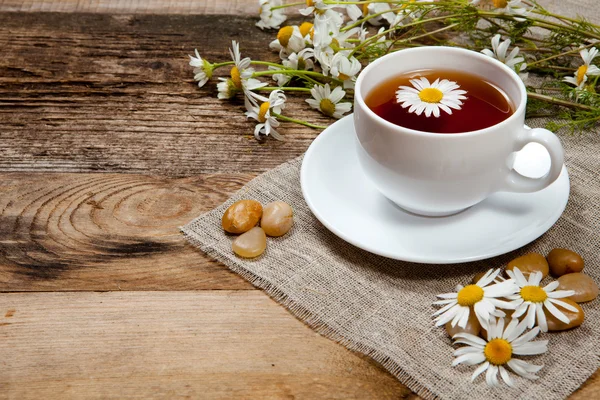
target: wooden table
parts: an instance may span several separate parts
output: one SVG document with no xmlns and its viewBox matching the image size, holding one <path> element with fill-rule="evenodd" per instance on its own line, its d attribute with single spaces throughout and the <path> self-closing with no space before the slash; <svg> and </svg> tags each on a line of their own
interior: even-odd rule
<svg viewBox="0 0 600 400">
<path fill-rule="evenodd" d="M 193 82 L 187 56 L 197 47 L 211 62 L 227 60 L 230 39 L 240 40 L 243 54 L 254 58 L 275 59 L 266 46 L 274 35 L 254 28 L 256 1 L 121 1 L 105 2 L 0 0 L 0 161 L 0 398 L 176 398 L 305 398 L 376 399 L 417 397 L 376 363 L 318 335 L 253 286 L 186 243 L 177 228 L 220 203 L 256 175 L 303 153 L 319 132 L 287 123 L 282 126 L 288 141 L 257 143 L 252 136 L 253 124 L 245 119 L 242 103 L 217 101 L 214 81 L 201 90 Z M 600 396 L 600 378 L 598 372 L 571 398 L 584 399 Z M 307 109 L 300 98 L 290 104 L 291 113 L 324 125 L 330 122 Z"/>
</svg>

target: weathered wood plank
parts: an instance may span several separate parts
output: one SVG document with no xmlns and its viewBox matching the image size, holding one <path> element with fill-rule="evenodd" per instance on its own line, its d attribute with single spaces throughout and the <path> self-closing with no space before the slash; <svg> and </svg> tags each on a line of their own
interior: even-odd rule
<svg viewBox="0 0 600 400">
<path fill-rule="evenodd" d="M 267 48 L 273 33 L 265 33 L 254 27 L 254 18 L 198 16 L 125 16 L 37 13 L 0 13 L 0 42 L 5 43 L 0 67 L 0 171 L 120 172 L 182 176 L 207 173 L 238 172 L 263 172 L 303 153 L 319 131 L 284 122 L 281 130 L 289 140 L 282 142 L 270 140 L 260 145 L 253 137 L 254 124 L 245 117 L 242 101 L 220 101 L 216 99 L 216 78 L 202 90 L 193 81 L 188 56 L 197 47 L 211 62 L 227 60 L 231 39 L 241 40 L 243 55 L 274 60 L 278 57 Z M 326 125 L 330 121 L 307 108 L 302 96 L 289 104 L 289 113 Z M 215 72 L 227 74 L 229 69 L 220 69 Z"/>
<path fill-rule="evenodd" d="M 202 291 L 196 292 L 49 293 L 13 294 L 0 294 L 0 397 L 25 399 L 84 398 L 208 398 L 281 399 L 285 398 L 380 399 L 415 398 L 394 378 L 369 359 L 350 352 L 341 346 L 317 334 L 259 291 Z"/>
<path fill-rule="evenodd" d="M 110 13 L 169 14 L 257 14 L 258 0 L 128 0 L 100 0 L 90 1 L 68 0 L 0 0 L 0 11 L 41 12 L 67 12 L 90 13 Z"/>
<path fill-rule="evenodd" d="M 230 195 L 254 176 L 245 174 L 203 175 L 185 179 L 172 179 L 126 174 L 9 174 L 0 174 L 0 291 L 79 290 L 173 290 L 206 289 L 254 289 L 251 285 L 219 263 L 213 261 L 185 241 L 178 227 L 226 200 Z"/>
<path fill-rule="evenodd" d="M 100 0 L 83 2 L 76 0 L 0 0 L 0 11 L 37 12 L 103 13 L 110 13 L 117 14 L 121 13 L 152 14 L 213 14 L 256 15 L 258 0 L 136 0 Z M 563 15 L 575 17 L 578 13 L 586 15 L 585 10 L 592 9 L 597 6 L 597 0 L 540 0 L 537 2 L 551 11 L 560 13 L 564 10 L 577 10 L 573 12 L 568 12 Z M 285 3 L 295 2 L 290 0 Z"/>
</svg>

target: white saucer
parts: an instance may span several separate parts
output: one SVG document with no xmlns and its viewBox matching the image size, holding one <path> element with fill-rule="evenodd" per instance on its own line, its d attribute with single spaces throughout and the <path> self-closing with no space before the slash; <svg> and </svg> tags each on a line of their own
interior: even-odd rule
<svg viewBox="0 0 600 400">
<path fill-rule="evenodd" d="M 305 154 L 301 169 L 301 183 L 303 195 L 309 207 L 319 221 L 340 238 L 360 248 L 376 254 L 395 259 L 421 263 L 446 264 L 479 260 L 510 252 L 538 238 L 554 224 L 565 209 L 569 195 L 569 177 L 564 165 L 561 175 L 552 185 L 541 191 L 527 194 L 509 193 L 496 193 L 480 203 L 458 214 L 447 217 L 423 217 L 408 213 L 387 199 L 367 180 L 358 163 L 353 118 L 351 114 L 331 125 L 316 138 Z M 547 171 L 550 163 L 548 154 L 541 145 L 530 144 L 518 154 L 515 167 L 520 173 L 532 177 L 539 177 Z"/>
</svg>

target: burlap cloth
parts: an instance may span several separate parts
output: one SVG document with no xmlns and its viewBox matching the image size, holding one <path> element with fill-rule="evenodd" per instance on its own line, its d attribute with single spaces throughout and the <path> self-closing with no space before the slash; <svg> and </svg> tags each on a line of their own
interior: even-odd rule
<svg viewBox="0 0 600 400">
<path fill-rule="evenodd" d="M 393 260 L 374 255 L 350 245 L 330 232 L 312 215 L 303 198 L 299 180 L 301 157 L 291 161 L 254 179 L 221 206 L 201 216 L 182 228 L 186 237 L 202 250 L 265 291 L 315 330 L 351 349 L 366 354 L 380 363 L 403 383 L 424 398 L 469 399 L 547 399 L 564 398 L 577 389 L 600 365 L 600 303 L 598 299 L 582 305 L 586 315 L 584 325 L 571 331 L 544 334 L 539 337 L 549 340 L 549 352 L 543 355 L 522 358 L 536 364 L 544 364 L 537 381 L 529 381 L 514 375 L 517 387 L 488 388 L 483 377 L 471 384 L 470 377 L 475 367 L 451 367 L 453 347 L 444 329 L 434 327 L 431 315 L 435 310 L 432 304 L 437 294 L 452 291 L 457 283 L 468 283 L 474 274 L 492 267 L 501 267 L 512 258 L 531 251 L 547 254 L 554 247 L 569 248 L 581 254 L 586 262 L 585 272 L 600 283 L 600 131 L 573 136 L 561 135 L 571 182 L 571 194 L 565 212 L 549 231 L 533 243 L 509 254 L 480 262 L 452 265 L 424 265 Z M 230 204 L 240 199 L 256 199 L 263 204 L 280 199 L 292 205 L 295 213 L 295 226 L 282 238 L 269 238 L 267 251 L 256 260 L 244 260 L 234 255 L 231 249 L 232 237 L 224 234 L 220 223 L 223 212 Z M 571 5 L 568 0 L 561 8 L 554 0 L 551 9 L 569 13 L 565 8 Z M 543 126 L 543 121 L 533 120 L 527 122 L 531 127 Z"/>
</svg>

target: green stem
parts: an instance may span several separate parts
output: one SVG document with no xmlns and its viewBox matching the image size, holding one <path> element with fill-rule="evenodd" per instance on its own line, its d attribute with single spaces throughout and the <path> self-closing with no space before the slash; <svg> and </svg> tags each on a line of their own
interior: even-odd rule
<svg viewBox="0 0 600 400">
<path fill-rule="evenodd" d="M 572 108 L 576 108 L 588 111 L 592 111 L 596 110 L 595 108 L 581 104 L 567 101 L 563 100 L 553 97 L 532 92 L 528 92 L 528 97 L 531 98 L 540 100 L 545 101 L 549 103 L 567 107 Z"/>
<path fill-rule="evenodd" d="M 291 122 L 309 127 L 316 129 L 325 129 L 328 127 L 314 124 L 301 120 L 296 119 L 285 116 L 272 112 L 271 111 L 271 115 L 272 115 L 279 119 L 283 121 Z"/>
<path fill-rule="evenodd" d="M 469 12 L 471 13 L 458 14 L 454 14 L 437 17 L 435 17 L 417 21 L 400 26 L 399 28 L 406 28 L 419 25 L 422 25 L 426 23 L 445 20 L 451 18 L 458 17 L 466 15 L 475 15 L 477 12 Z M 361 44 L 354 48 L 354 50 L 349 54 L 352 55 L 358 50 L 364 47 L 371 42 L 375 41 L 386 34 L 397 29 L 396 27 L 385 30 L 371 37 L 366 40 Z"/>
<path fill-rule="evenodd" d="M 293 87 L 289 87 L 285 86 L 283 87 L 263 87 L 255 89 L 255 90 L 260 91 L 269 91 L 280 90 L 287 91 L 306 92 L 310 92 L 311 88 Z"/>
<path fill-rule="evenodd" d="M 567 25 L 532 17 L 525 15 L 520 15 L 516 17 L 533 22 L 535 27 L 536 26 L 553 31 L 552 30 L 556 29 L 561 30 L 566 30 L 585 36 L 597 39 L 600 39 L 600 35 L 592 32 L 582 32 L 581 30 Z M 488 16 L 495 18 L 507 20 L 514 20 L 515 17 L 511 15 L 487 11 L 479 10 L 478 9 L 477 14 L 483 17 Z"/>
<path fill-rule="evenodd" d="M 306 5 L 306 2 L 304 1 L 302 2 L 290 3 L 272 7 L 271 6 L 270 10 L 274 10 L 286 8 L 296 6 Z"/>
<path fill-rule="evenodd" d="M 224 62 L 212 64 L 212 66 L 213 70 L 220 67 L 234 64 L 234 62 L 232 61 L 226 61 L 228 62 Z"/>
<path fill-rule="evenodd" d="M 537 64 L 554 59 L 567 55 L 575 53 L 577 53 L 582 49 L 591 47 L 595 45 L 595 43 L 591 43 L 591 44 L 575 49 L 552 56 L 548 57 L 529 63 L 528 62 L 528 67 Z"/>
<path fill-rule="evenodd" d="M 342 83 L 343 82 L 334 78 L 326 76 L 321 73 L 314 71 L 299 70 L 285 69 L 281 69 L 279 70 L 260 71 L 253 73 L 253 77 L 256 77 L 268 75 L 281 74 L 279 73 L 286 74 L 292 76 L 309 76 L 307 77 L 313 76 L 319 78 L 329 79 L 338 83 Z"/>
</svg>

